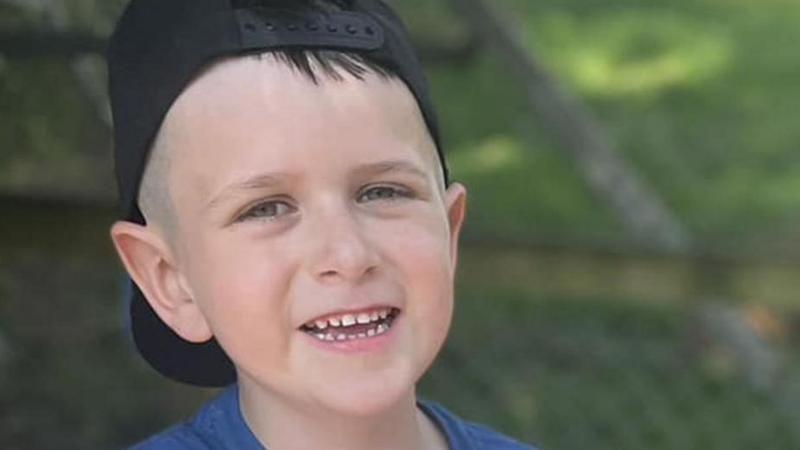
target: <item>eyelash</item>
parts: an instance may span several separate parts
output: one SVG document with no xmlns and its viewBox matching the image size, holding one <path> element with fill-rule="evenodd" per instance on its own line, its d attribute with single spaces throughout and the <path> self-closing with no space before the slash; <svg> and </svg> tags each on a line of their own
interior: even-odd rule
<svg viewBox="0 0 800 450">
<path fill-rule="evenodd" d="M 269 200 L 261 202 L 246 210 L 236 221 L 241 222 L 252 219 L 261 220 L 275 220 L 296 210 L 296 208 L 288 202 L 280 200 Z M 391 202 L 400 200 L 413 198 L 414 194 L 411 190 L 393 186 L 380 185 L 370 187 L 361 191 L 357 197 L 357 201 L 384 201 Z M 263 207 L 276 208 L 284 205 L 287 209 L 285 213 L 278 213 L 267 215 L 260 215 L 259 210 L 263 211 Z M 390 193 L 392 197 L 380 197 L 371 199 L 361 200 L 370 193 L 380 193 Z"/>
<path fill-rule="evenodd" d="M 296 209 L 294 206 L 285 201 L 279 200 L 269 200 L 261 202 L 246 210 L 242 215 L 237 218 L 237 222 L 241 222 L 252 219 L 261 220 L 275 220 L 280 217 L 295 211 Z M 284 206 L 289 210 L 282 214 L 260 215 L 258 210 L 263 210 L 264 207 L 269 207 L 271 208 Z"/>
<path fill-rule="evenodd" d="M 379 185 L 377 186 L 372 186 L 362 191 L 358 196 L 359 202 L 366 194 L 382 191 L 390 191 L 393 196 L 390 198 L 376 198 L 375 201 L 396 201 L 402 199 L 414 198 L 414 193 L 408 189 L 395 186 L 383 185 Z"/>
</svg>

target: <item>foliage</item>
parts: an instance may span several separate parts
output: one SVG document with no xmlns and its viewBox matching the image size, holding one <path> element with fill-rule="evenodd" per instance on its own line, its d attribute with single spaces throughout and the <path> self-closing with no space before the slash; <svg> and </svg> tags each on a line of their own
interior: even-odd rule
<svg viewBox="0 0 800 450">
<path fill-rule="evenodd" d="M 799 137 L 794 106 L 800 93 L 796 79 L 800 74 L 800 62 L 791 43 L 800 40 L 800 30 L 795 25 L 800 17 L 800 4 L 793 2 L 721 2 L 714 0 L 682 0 L 660 4 L 641 1 L 609 2 L 508 0 L 497 5 L 506 8 L 529 45 L 557 75 L 566 88 L 585 100 L 618 143 L 620 148 L 697 235 L 717 241 L 755 239 L 782 229 L 790 232 L 800 209 L 800 158 L 795 148 Z M 436 67 L 433 79 L 448 134 L 455 175 L 477 191 L 472 210 L 487 227 L 508 223 L 508 229 L 548 231 L 568 234 L 601 233 L 614 230 L 601 205 L 593 203 L 563 156 L 551 145 L 547 131 L 538 127 L 513 76 L 504 72 L 501 62 L 489 52 L 467 67 Z M 495 160 L 484 162 L 483 174 L 473 158 L 460 156 L 490 147 L 489 153 L 518 152 L 526 157 L 506 158 L 504 166 Z M 491 211 L 488 218 L 481 217 L 482 211 Z"/>
</svg>

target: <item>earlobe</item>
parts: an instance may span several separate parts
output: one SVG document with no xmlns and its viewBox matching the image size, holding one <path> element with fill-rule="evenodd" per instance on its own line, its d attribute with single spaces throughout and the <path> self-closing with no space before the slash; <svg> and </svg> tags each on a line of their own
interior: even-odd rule
<svg viewBox="0 0 800 450">
<path fill-rule="evenodd" d="M 467 190 L 461 183 L 452 183 L 447 189 L 445 196 L 449 225 L 450 253 L 451 261 L 454 268 L 457 262 L 459 238 L 466 212 Z"/>
<path fill-rule="evenodd" d="M 208 341 L 213 335 L 205 318 L 184 281 L 168 246 L 159 234 L 146 226 L 124 221 L 117 221 L 111 228 L 110 234 L 118 254 L 129 275 L 140 289 L 148 302 L 162 321 L 185 340 L 198 343 Z"/>
</svg>

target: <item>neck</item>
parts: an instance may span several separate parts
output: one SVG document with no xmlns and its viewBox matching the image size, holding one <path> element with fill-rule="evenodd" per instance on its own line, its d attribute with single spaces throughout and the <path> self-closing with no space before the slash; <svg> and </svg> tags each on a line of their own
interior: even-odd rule
<svg viewBox="0 0 800 450">
<path fill-rule="evenodd" d="M 260 442 L 269 450 L 316 450 L 322 448 L 333 450 L 406 450 L 410 449 L 431 450 L 444 450 L 448 448 L 445 440 L 431 420 L 417 408 L 415 394 L 413 389 L 399 401 L 379 412 L 367 415 L 348 415 L 311 404 L 294 404 L 257 386 L 240 382 L 239 395 L 241 412 L 247 424 Z"/>
</svg>

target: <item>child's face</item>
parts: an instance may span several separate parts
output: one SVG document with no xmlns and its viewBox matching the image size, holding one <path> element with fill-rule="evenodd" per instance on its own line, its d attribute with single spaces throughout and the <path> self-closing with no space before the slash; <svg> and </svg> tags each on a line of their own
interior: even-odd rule
<svg viewBox="0 0 800 450">
<path fill-rule="evenodd" d="M 200 316 L 237 366 L 241 385 L 274 401 L 290 401 L 296 406 L 324 408 L 350 414 L 372 414 L 407 397 L 444 342 L 451 320 L 457 238 L 464 212 L 465 190 L 457 183 L 444 191 L 434 147 L 411 93 L 401 82 L 384 80 L 369 74 L 363 82 L 345 75 L 341 83 L 324 79 L 317 85 L 269 59 L 242 58 L 219 64 L 191 85 L 170 111 L 161 137 L 172 158 L 169 183 L 177 225 L 177 239 L 173 244 L 180 285 L 200 310 Z M 302 325 L 337 314 L 388 310 L 399 312 L 387 332 L 340 342 L 332 327 L 310 333 Z"/>
</svg>

